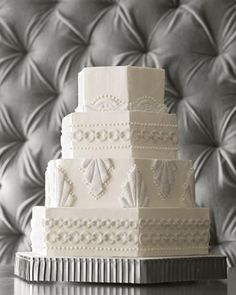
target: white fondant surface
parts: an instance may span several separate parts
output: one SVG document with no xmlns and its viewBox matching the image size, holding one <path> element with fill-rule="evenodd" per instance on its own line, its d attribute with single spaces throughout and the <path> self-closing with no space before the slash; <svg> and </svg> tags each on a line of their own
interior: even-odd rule
<svg viewBox="0 0 236 295">
<path fill-rule="evenodd" d="M 83 208 L 100 208 L 149 207 L 190 207 L 194 206 L 194 177 L 191 161 L 177 160 L 136 159 L 135 159 L 60 159 L 50 161 L 46 173 L 46 206 L 51 207 L 70 206 Z M 72 201 L 69 204 L 67 200 Z"/>
<path fill-rule="evenodd" d="M 116 111 L 118 112 L 92 113 L 72 113 L 64 118 L 62 124 L 62 134 L 61 138 L 62 150 L 62 158 L 79 158 L 83 157 L 96 158 L 132 158 L 152 158 L 165 159 L 177 157 L 177 129 L 176 116 L 172 114 L 159 113 L 161 114 L 142 112 Z"/>
<path fill-rule="evenodd" d="M 84 68 L 78 75 L 78 111 L 115 111 L 119 109 L 148 111 L 159 110 L 158 104 L 162 104 L 162 111 L 166 111 L 163 107 L 164 101 L 164 81 L 165 77 L 163 69 L 123 66 L 114 66 L 112 67 L 92 67 Z"/>
<path fill-rule="evenodd" d="M 56 208 L 34 207 L 33 211 L 31 240 L 33 252 L 50 256 L 84 256 L 139 257 L 164 256 L 206 254 L 208 253 L 209 229 L 209 213 L 208 209 L 196 208 L 128 208 L 124 209 L 104 208 L 97 209 L 75 208 Z M 41 227 L 41 231 L 37 230 Z"/>
</svg>

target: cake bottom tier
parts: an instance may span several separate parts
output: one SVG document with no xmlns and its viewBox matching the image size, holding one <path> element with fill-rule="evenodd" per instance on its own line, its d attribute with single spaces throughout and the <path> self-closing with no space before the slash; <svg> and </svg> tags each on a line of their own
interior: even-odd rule
<svg viewBox="0 0 236 295">
<path fill-rule="evenodd" d="M 209 233 L 209 213 L 208 209 L 202 208 L 140 208 L 110 209 L 66 208 L 33 207 L 31 240 L 33 252 L 48 256 L 77 257 L 75 256 L 98 257 L 154 257 L 184 255 L 200 255 L 208 253 Z"/>
</svg>

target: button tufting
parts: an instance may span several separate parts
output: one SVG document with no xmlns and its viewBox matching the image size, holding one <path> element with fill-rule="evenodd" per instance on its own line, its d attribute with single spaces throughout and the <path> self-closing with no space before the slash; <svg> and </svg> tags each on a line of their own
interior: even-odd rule
<svg viewBox="0 0 236 295">
<path fill-rule="evenodd" d="M 28 138 L 24 137 L 20 137 L 22 138 L 17 138 L 11 141 L 21 144 L 22 144 L 26 143 L 28 140 Z"/>
<path fill-rule="evenodd" d="M 148 54 L 149 52 L 150 51 L 146 48 L 145 47 L 142 51 L 142 54 Z"/>
<path fill-rule="evenodd" d="M 179 7 L 180 5 L 180 0 L 173 0 L 173 8 L 175 8 L 175 9 Z"/>
<path fill-rule="evenodd" d="M 109 4 L 113 5 L 118 4 L 119 4 L 120 0 L 109 0 L 109 2 L 108 0 Z"/>
</svg>

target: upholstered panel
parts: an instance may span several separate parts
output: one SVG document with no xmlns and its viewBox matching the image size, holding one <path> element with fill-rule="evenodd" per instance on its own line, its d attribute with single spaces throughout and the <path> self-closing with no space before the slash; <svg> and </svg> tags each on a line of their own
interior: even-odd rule
<svg viewBox="0 0 236 295">
<path fill-rule="evenodd" d="M 212 251 L 220 251 L 228 255 L 230 265 L 236 264 L 236 91 L 236 4 L 234 0 L 106 0 L 62 0 L 58 1 L 44 0 L 0 0 L 0 190 L 0 263 L 8 263 L 13 261 L 15 250 L 30 250 L 29 229 L 32 205 L 44 204 L 44 173 L 48 160 L 60 157 L 59 137 L 62 117 L 74 110 L 77 103 L 77 72 L 86 66 L 117 65 L 126 64 L 165 68 L 167 73 L 166 96 L 165 101 L 170 112 L 177 112 L 179 128 L 179 145 L 181 158 L 194 160 L 197 184 L 196 188 L 197 202 L 200 206 L 210 206 L 212 219 L 211 232 Z"/>
</svg>

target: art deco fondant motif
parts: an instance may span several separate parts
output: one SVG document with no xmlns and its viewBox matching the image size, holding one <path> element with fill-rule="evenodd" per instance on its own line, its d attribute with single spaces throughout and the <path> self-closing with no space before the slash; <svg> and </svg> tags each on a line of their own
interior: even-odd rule
<svg viewBox="0 0 236 295">
<path fill-rule="evenodd" d="M 158 185 L 160 197 L 162 200 L 166 200 L 170 194 L 171 191 L 175 182 L 177 167 L 176 163 L 172 161 L 164 161 L 154 160 L 151 169 L 153 172 L 153 178 L 154 184 Z"/>
<path fill-rule="evenodd" d="M 148 205 L 149 199 L 146 195 L 146 186 L 142 178 L 142 176 L 140 172 L 135 165 L 130 171 L 128 174 L 128 178 L 126 182 L 125 182 L 123 186 L 122 195 L 120 199 L 120 201 L 123 207 L 131 208 L 134 207 L 144 207 Z"/>
<path fill-rule="evenodd" d="M 113 163 L 111 159 L 83 159 L 81 162 L 81 169 L 84 175 L 85 183 L 89 186 L 90 192 L 95 198 L 97 198 L 101 197 L 104 192 L 106 188 L 106 186 L 110 178 L 111 177 L 110 172 L 113 167 Z"/>
<path fill-rule="evenodd" d="M 78 247 L 78 248 L 83 247 L 84 249 L 89 248 L 89 243 L 90 246 L 103 245 L 106 249 L 109 244 L 111 245 L 118 242 L 117 249 L 121 248 L 120 244 L 126 245 L 132 243 L 133 247 L 139 244 L 147 246 L 159 246 L 160 249 L 162 245 L 168 244 L 171 248 L 175 246 L 180 241 L 186 245 L 185 247 L 193 247 L 193 245 L 197 247 L 204 245 L 208 240 L 208 238 L 205 230 L 199 231 L 197 233 L 188 231 L 188 233 L 182 232 L 173 238 L 173 233 L 167 233 L 163 232 L 161 235 L 155 231 L 145 234 L 138 234 L 137 231 L 122 232 L 116 233 L 117 232 L 101 233 L 103 232 L 97 233 L 92 231 L 76 232 L 78 231 L 64 232 L 52 232 L 47 235 L 46 240 L 52 245 L 55 243 L 62 242 L 62 246 L 60 248 L 64 249 L 63 244 L 68 243 L 70 244 L 67 246 L 74 245 Z"/>
<path fill-rule="evenodd" d="M 117 249 L 125 245 L 134 247 L 139 244 L 149 247 L 157 247 L 161 248 L 164 245 L 171 247 L 179 246 L 179 242 L 181 241 L 185 247 L 200 247 L 208 242 L 208 228 L 209 220 L 205 219 L 191 218 L 164 218 L 160 219 L 156 218 L 152 219 L 140 219 L 142 225 L 136 226 L 134 228 L 136 221 L 131 219 L 93 219 L 80 218 L 76 219 L 46 219 L 45 224 L 47 233 L 46 240 L 53 246 L 54 243 L 62 242 L 61 248 L 64 248 L 63 244 L 68 242 L 70 246 L 83 247 L 83 248 L 100 245 L 107 248 L 108 247 L 116 242 L 118 243 Z M 148 232 L 144 234 L 140 229 L 144 227 L 148 227 Z M 175 233 L 173 233 L 172 226 L 176 225 L 184 225 L 184 227 L 178 226 L 176 228 Z M 105 223 L 104 228 L 105 232 L 101 230 L 100 223 Z M 119 223 L 120 227 L 117 227 L 117 223 Z"/>
<path fill-rule="evenodd" d="M 194 169 L 192 168 L 188 171 L 185 183 L 183 185 L 183 193 L 180 198 L 181 201 L 188 207 L 194 207 L 195 205 L 194 198 L 195 200 L 194 192 L 194 188 L 193 183 L 195 182 L 190 180 L 194 177 Z"/>
<path fill-rule="evenodd" d="M 161 99 L 149 96 L 144 96 L 136 98 L 131 102 L 125 102 L 118 98 L 114 96 L 110 95 L 104 95 L 94 99 L 90 104 L 91 105 L 86 105 L 86 109 L 90 111 L 97 111 L 102 112 L 107 111 L 128 110 L 135 111 L 156 112 L 158 113 L 163 112 L 167 112 L 167 110 Z M 79 108 L 77 108 L 76 111 L 79 111 Z"/>
<path fill-rule="evenodd" d="M 57 206 L 68 207 L 72 206 L 76 199 L 76 197 L 73 192 L 73 185 L 71 181 L 66 175 L 66 173 L 61 169 L 63 168 L 58 167 L 55 171 L 56 175 L 55 176 L 55 180 L 57 181 L 57 185 L 54 196 L 54 206 Z"/>
<path fill-rule="evenodd" d="M 175 130 L 157 130 L 157 126 L 155 129 L 147 128 L 136 128 L 132 126 L 129 128 L 123 129 L 119 128 L 109 130 L 103 129 L 89 129 L 85 131 L 82 129 L 78 129 L 70 135 L 69 139 L 78 142 L 86 141 L 90 143 L 95 142 L 117 142 L 118 140 L 127 141 L 131 139 L 136 143 L 141 141 L 150 142 L 154 144 L 161 143 L 165 143 L 166 145 L 171 144 L 177 144 L 177 138 Z"/>
<path fill-rule="evenodd" d="M 167 112 L 165 105 L 164 105 L 160 99 L 149 96 L 145 96 L 137 98 L 132 102 L 130 103 L 130 107 L 129 109 L 133 111 L 138 111 L 155 112 L 159 113 L 162 112 Z"/>
<path fill-rule="evenodd" d="M 87 106 L 88 109 L 94 111 L 101 111 L 99 112 L 109 111 L 124 110 L 126 109 L 124 103 L 119 99 L 111 95 L 106 95 L 97 98 L 91 102 L 91 104 Z"/>
<path fill-rule="evenodd" d="M 70 229 L 79 229 L 82 231 L 90 229 L 101 230 L 102 227 L 106 232 L 109 228 L 112 232 L 117 229 L 129 229 L 133 230 L 139 228 L 143 228 L 149 226 L 153 227 L 155 225 L 158 229 L 160 226 L 164 226 L 184 224 L 188 225 L 192 227 L 195 226 L 199 229 L 209 230 L 205 227 L 209 224 L 209 220 L 204 218 L 190 218 L 183 217 L 169 218 L 141 218 L 140 220 L 130 219 L 117 219 L 114 215 L 114 218 L 90 218 L 81 217 L 75 218 L 46 218 L 44 222 L 47 229 L 53 229 L 57 231 L 61 229 L 65 230 Z"/>
</svg>

